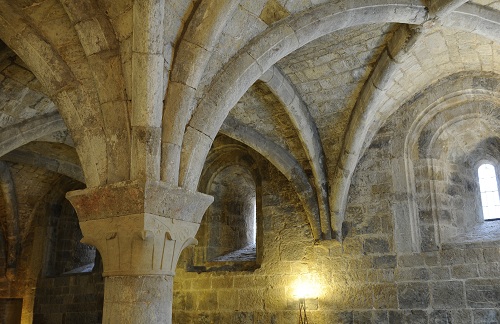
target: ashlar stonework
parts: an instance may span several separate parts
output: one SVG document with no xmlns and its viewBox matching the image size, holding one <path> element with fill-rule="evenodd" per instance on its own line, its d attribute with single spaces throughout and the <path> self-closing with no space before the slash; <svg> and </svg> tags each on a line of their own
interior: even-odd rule
<svg viewBox="0 0 500 324">
<path fill-rule="evenodd" d="M 304 302 L 309 323 L 500 323 L 500 220 L 484 221 L 478 171 L 484 162 L 493 166 L 500 184 L 500 1 L 483 0 L 79 0 L 0 0 L 0 323 L 291 323 L 299 321 L 299 285 L 312 288 Z"/>
</svg>

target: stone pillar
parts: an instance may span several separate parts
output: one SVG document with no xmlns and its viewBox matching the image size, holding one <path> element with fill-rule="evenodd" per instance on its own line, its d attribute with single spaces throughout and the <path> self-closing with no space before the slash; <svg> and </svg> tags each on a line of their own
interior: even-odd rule
<svg viewBox="0 0 500 324">
<path fill-rule="evenodd" d="M 171 323 L 172 314 L 173 278 L 180 253 L 185 247 L 197 243 L 194 238 L 206 209 L 214 199 L 210 196 L 180 188 L 172 188 L 161 182 L 124 182 L 106 186 L 70 192 L 66 195 L 77 211 L 83 236 L 82 242 L 96 246 L 102 256 L 105 281 L 103 323 Z"/>
</svg>

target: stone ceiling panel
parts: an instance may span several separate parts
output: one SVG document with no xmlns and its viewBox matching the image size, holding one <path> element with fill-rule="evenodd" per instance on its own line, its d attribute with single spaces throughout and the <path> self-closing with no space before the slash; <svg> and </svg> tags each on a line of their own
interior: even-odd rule
<svg viewBox="0 0 500 324">
<path fill-rule="evenodd" d="M 42 168 L 36 168 L 21 164 L 14 164 L 10 168 L 15 187 L 16 196 L 18 205 L 18 209 L 20 232 L 22 237 L 25 238 L 28 232 L 32 222 L 33 212 L 39 201 L 52 189 L 55 182 L 62 177 L 61 175 L 48 171 Z"/>
<path fill-rule="evenodd" d="M 301 143 L 297 135 L 297 131 L 291 122 L 283 106 L 269 89 L 262 82 L 258 82 L 252 86 L 231 111 L 229 115 L 239 122 L 255 129 L 266 137 L 287 150 L 296 158 L 305 170 L 311 169 Z"/>
<path fill-rule="evenodd" d="M 57 110 L 52 101 L 43 94 L 30 88 L 32 86 L 37 87 L 38 83 L 31 72 L 15 62 L 15 57 L 8 57 L 0 63 L 0 127 L 4 127 L 19 123 L 27 119 L 54 112 Z"/>
<path fill-rule="evenodd" d="M 490 7 L 496 10 L 500 10 L 500 1 L 496 0 L 472 0 L 471 3 L 473 3 L 481 5 Z"/>
<path fill-rule="evenodd" d="M 317 124 L 326 154 L 330 171 L 332 171 L 342 144 L 346 128 L 352 111 L 363 85 L 370 74 L 376 61 L 392 32 L 390 24 L 380 24 L 362 26 L 351 28 L 328 35 L 310 43 L 279 61 L 277 64 L 293 83 L 304 100 Z"/>
</svg>

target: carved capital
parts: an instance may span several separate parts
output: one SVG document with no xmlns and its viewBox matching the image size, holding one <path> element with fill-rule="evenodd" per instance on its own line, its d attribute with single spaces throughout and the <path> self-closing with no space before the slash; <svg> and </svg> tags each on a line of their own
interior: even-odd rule
<svg viewBox="0 0 500 324">
<path fill-rule="evenodd" d="M 82 242 L 96 246 L 102 256 L 104 269 L 103 276 L 144 275 L 174 275 L 177 262 L 180 254 L 185 247 L 197 243 L 194 237 L 199 227 L 199 224 L 148 214 L 131 215 L 86 221 L 80 223 L 81 228 L 84 235 Z"/>
<path fill-rule="evenodd" d="M 152 183 L 140 184 L 136 182 L 126 182 L 108 186 L 81 190 L 68 193 L 67 197 L 76 209 L 84 237 L 82 242 L 96 246 L 102 256 L 104 269 L 103 276 L 174 275 L 179 255 L 185 247 L 197 243 L 194 238 L 204 213 L 214 198 L 210 196 L 180 188 L 170 188 L 162 183 Z"/>
</svg>

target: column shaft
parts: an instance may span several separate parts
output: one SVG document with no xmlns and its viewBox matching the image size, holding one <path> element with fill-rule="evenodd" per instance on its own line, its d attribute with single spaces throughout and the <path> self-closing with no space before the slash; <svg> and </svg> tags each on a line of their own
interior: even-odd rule
<svg viewBox="0 0 500 324">
<path fill-rule="evenodd" d="M 171 323 L 172 316 L 173 276 L 112 276 L 105 278 L 103 323 L 108 324 L 136 324 Z"/>
</svg>

